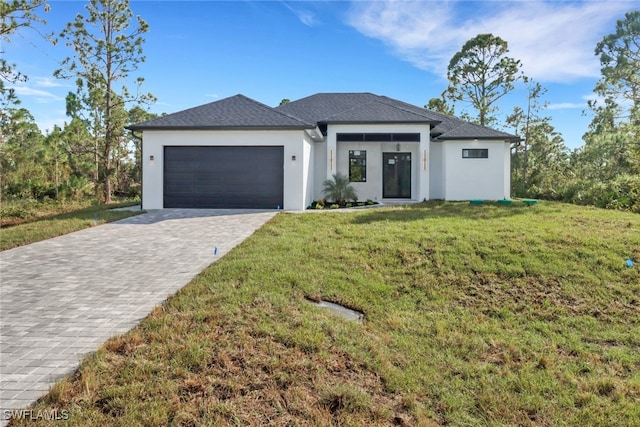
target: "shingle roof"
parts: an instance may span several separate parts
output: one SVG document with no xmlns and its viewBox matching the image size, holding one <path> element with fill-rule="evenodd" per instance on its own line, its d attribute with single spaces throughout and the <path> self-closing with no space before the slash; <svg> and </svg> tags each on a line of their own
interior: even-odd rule
<svg viewBox="0 0 640 427">
<path fill-rule="evenodd" d="M 155 129 L 203 129 L 274 128 L 315 128 L 315 122 L 306 122 L 283 112 L 274 109 L 266 105 L 239 94 L 231 97 L 136 124 L 127 127 L 132 130 Z"/>
<path fill-rule="evenodd" d="M 483 126 L 468 122 L 459 118 L 435 112 L 430 112 L 434 115 L 440 118 L 441 122 L 431 130 L 432 137 L 442 140 L 453 139 L 502 139 L 519 140 L 520 138 L 514 135 Z"/>
<path fill-rule="evenodd" d="M 435 112 L 391 98 L 368 93 L 320 93 L 283 105 L 275 109 L 306 120 L 318 123 L 379 123 L 383 122 L 392 123 L 429 123 L 433 125 L 432 136 L 443 140 L 450 139 L 518 139 L 514 135 L 470 123 L 455 117 Z"/>
<path fill-rule="evenodd" d="M 357 123 L 406 122 L 435 123 L 439 122 L 427 110 L 389 98 L 369 93 L 319 93 L 278 107 L 275 109 L 309 121 L 313 121 L 317 123 Z"/>
<path fill-rule="evenodd" d="M 130 130 L 159 129 L 306 129 L 315 128 L 318 124 L 337 123 L 427 123 L 432 126 L 431 132 L 432 136 L 441 140 L 454 139 L 520 139 L 514 135 L 470 123 L 455 117 L 435 112 L 391 98 L 370 93 L 319 93 L 273 108 L 242 95 L 238 95 L 129 126 Z"/>
</svg>

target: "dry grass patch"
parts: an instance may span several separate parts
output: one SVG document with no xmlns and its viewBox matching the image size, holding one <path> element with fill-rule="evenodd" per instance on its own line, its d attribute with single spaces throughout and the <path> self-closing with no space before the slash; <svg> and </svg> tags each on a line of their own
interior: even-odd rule
<svg viewBox="0 0 640 427">
<path fill-rule="evenodd" d="M 635 425 L 640 415 L 640 271 L 625 265 L 626 258 L 640 259 L 640 217 L 632 214 L 548 203 L 532 207 L 485 205 L 474 207 L 460 203 L 431 203 L 361 212 L 314 215 L 280 214 L 158 308 L 130 333 L 113 339 L 83 363 L 76 375 L 60 383 L 36 407 L 69 409 L 69 425 L 301 425 Z M 306 302 L 308 296 L 334 301 L 365 313 L 364 324 L 350 323 Z"/>
</svg>

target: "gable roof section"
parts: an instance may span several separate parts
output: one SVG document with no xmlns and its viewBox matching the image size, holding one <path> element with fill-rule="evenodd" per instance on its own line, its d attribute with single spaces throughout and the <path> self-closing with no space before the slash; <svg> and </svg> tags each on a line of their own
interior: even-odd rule
<svg viewBox="0 0 640 427">
<path fill-rule="evenodd" d="M 466 121 L 453 116 L 446 115 L 441 113 L 431 112 L 435 116 L 439 117 L 441 121 L 437 126 L 433 128 L 431 133 L 432 137 L 440 140 L 463 139 L 501 139 L 515 141 L 522 139 L 517 136 Z"/>
<path fill-rule="evenodd" d="M 318 123 L 429 123 L 434 124 L 438 123 L 438 119 L 433 117 L 428 110 L 422 109 L 399 101 L 369 93 L 319 93 L 278 107 L 275 109 L 301 118 L 306 121 L 312 121 Z"/>
<path fill-rule="evenodd" d="M 442 140 L 453 139 L 495 139 L 520 140 L 516 136 L 489 128 L 470 123 L 455 117 L 435 112 L 391 98 L 368 93 L 320 93 L 279 106 L 276 110 L 284 112 L 308 121 L 319 123 L 428 123 L 433 126 L 431 132 L 432 137 Z"/>
<path fill-rule="evenodd" d="M 140 123 L 129 126 L 129 130 L 162 129 L 273 129 L 304 129 L 315 128 L 315 123 L 303 121 L 284 112 L 276 110 L 266 105 L 240 94 L 231 97 Z"/>
<path fill-rule="evenodd" d="M 472 123 L 460 120 L 462 123 L 446 131 L 437 137 L 439 140 L 464 139 L 497 139 L 511 140 L 515 141 L 521 139 L 517 136 Z"/>
</svg>

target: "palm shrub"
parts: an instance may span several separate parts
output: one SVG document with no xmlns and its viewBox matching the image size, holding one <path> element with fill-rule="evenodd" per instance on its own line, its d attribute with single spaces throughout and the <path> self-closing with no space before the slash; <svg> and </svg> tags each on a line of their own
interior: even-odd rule
<svg viewBox="0 0 640 427">
<path fill-rule="evenodd" d="M 345 204 L 346 200 L 350 200 L 357 201 L 357 193 L 349 181 L 348 177 L 339 173 L 337 173 L 332 175 L 332 179 L 325 180 L 323 183 L 323 193 L 327 199 L 342 205 Z"/>
</svg>

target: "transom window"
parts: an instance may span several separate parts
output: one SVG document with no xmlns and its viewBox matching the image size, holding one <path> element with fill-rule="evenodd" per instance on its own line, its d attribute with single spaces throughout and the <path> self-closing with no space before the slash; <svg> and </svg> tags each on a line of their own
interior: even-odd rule
<svg viewBox="0 0 640 427">
<path fill-rule="evenodd" d="M 366 151 L 362 150 L 349 150 L 349 180 L 352 182 L 366 182 Z"/>
<path fill-rule="evenodd" d="M 338 142 L 420 142 L 420 133 L 337 133 L 336 138 Z"/>
<path fill-rule="evenodd" d="M 488 149 L 462 149 L 462 158 L 488 158 Z"/>
</svg>

